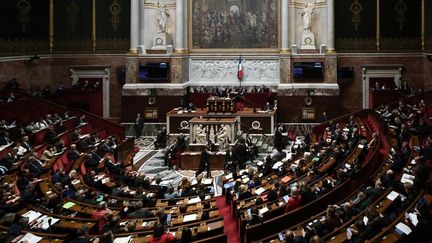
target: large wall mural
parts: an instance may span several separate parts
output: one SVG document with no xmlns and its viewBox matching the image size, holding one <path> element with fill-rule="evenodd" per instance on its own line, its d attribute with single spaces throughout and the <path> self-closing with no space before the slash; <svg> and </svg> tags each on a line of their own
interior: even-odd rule
<svg viewBox="0 0 432 243">
<path fill-rule="evenodd" d="M 274 49 L 278 48 L 278 24 L 279 14 L 278 0 L 190 0 L 192 12 L 191 23 L 191 31 L 190 40 L 192 49 L 204 49 L 221 48 L 225 49 L 242 48 L 265 48 Z"/>
</svg>

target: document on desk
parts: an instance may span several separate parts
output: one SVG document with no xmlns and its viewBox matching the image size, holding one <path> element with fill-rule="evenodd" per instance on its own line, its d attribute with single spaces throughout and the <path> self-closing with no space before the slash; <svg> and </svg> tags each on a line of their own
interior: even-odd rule
<svg viewBox="0 0 432 243">
<path fill-rule="evenodd" d="M 265 190 L 263 187 L 259 187 L 261 188 L 256 189 L 255 193 L 258 195 L 262 194 Z"/>
<path fill-rule="evenodd" d="M 211 185 L 213 181 L 211 178 L 205 178 L 207 179 L 203 179 L 203 184 L 206 185 Z"/>
<path fill-rule="evenodd" d="M 258 214 L 261 218 L 262 216 L 265 212 L 269 211 L 270 210 L 266 207 L 260 209 L 258 210 L 259 212 Z"/>
<path fill-rule="evenodd" d="M 202 201 L 201 200 L 199 197 L 195 197 L 197 198 L 192 198 L 188 200 L 188 204 L 194 204 Z"/>
<path fill-rule="evenodd" d="M 279 161 L 277 162 L 273 165 L 272 169 L 277 169 L 284 164 L 280 161 Z"/>
<path fill-rule="evenodd" d="M 73 202 L 68 202 L 64 204 L 63 207 L 64 209 L 68 209 L 75 205 L 75 203 Z"/>
<path fill-rule="evenodd" d="M 118 237 L 114 239 L 114 243 L 127 243 L 131 241 L 132 240 L 132 236 L 127 236 L 129 237 Z"/>
<path fill-rule="evenodd" d="M 45 217 L 42 221 L 41 228 L 44 230 L 46 230 L 51 226 L 58 222 L 61 219 L 50 217 Z M 49 221 L 51 218 L 51 224 Z"/>
<path fill-rule="evenodd" d="M 42 214 L 38 212 L 31 210 L 26 213 L 21 216 L 23 217 L 27 217 L 29 218 L 28 222 L 31 222 L 36 219 L 40 217 L 41 215 L 42 217 Z"/>
<path fill-rule="evenodd" d="M 197 214 L 192 214 L 184 216 L 183 221 L 183 222 L 187 222 L 196 220 L 197 218 Z"/>
<path fill-rule="evenodd" d="M 28 234 L 25 234 L 23 238 L 22 238 L 18 241 L 19 243 L 23 242 L 32 243 L 36 243 L 42 240 L 43 238 L 30 233 L 26 233 Z"/>
<path fill-rule="evenodd" d="M 394 191 L 393 191 L 391 192 L 387 195 L 387 199 L 392 200 L 390 201 L 394 201 L 394 199 L 396 199 L 399 195 L 400 194 Z"/>
<path fill-rule="evenodd" d="M 415 179 L 415 176 L 405 173 L 404 173 L 401 178 L 400 182 L 402 183 L 409 182 L 409 183 L 414 184 L 413 180 Z"/>
<path fill-rule="evenodd" d="M 408 226 L 405 224 L 401 222 L 396 225 L 396 229 L 407 235 L 409 235 L 412 231 L 409 226 Z"/>
</svg>

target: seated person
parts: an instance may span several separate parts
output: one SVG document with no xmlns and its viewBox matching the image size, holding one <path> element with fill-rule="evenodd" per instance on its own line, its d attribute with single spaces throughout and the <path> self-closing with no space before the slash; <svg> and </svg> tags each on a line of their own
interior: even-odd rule
<svg viewBox="0 0 432 243">
<path fill-rule="evenodd" d="M 190 103 L 189 101 L 188 107 L 187 105 L 186 110 L 190 111 L 195 110 L 196 110 L 194 103 L 191 101 Z"/>
<path fill-rule="evenodd" d="M 36 175 L 39 175 L 48 171 L 48 170 L 49 169 L 45 168 L 45 164 L 34 156 L 29 156 L 29 158 L 27 160 L 27 165 L 28 169 Z"/>
<path fill-rule="evenodd" d="M 80 153 L 76 147 L 76 144 L 71 144 L 69 151 L 68 150 L 67 155 L 68 159 L 73 161 L 79 158 L 82 154 L 83 153 Z"/>
<path fill-rule="evenodd" d="M 167 131 L 165 127 L 158 133 L 156 140 L 154 144 L 155 144 L 155 148 L 157 149 L 161 148 L 165 148 L 166 146 L 167 135 Z"/>
<path fill-rule="evenodd" d="M 58 122 L 60 123 L 56 124 L 54 129 L 57 134 L 59 134 L 63 133 L 67 131 L 67 129 L 64 125 L 63 122 Z"/>
<path fill-rule="evenodd" d="M 48 161 L 54 157 L 56 153 L 55 147 L 52 145 L 48 145 L 44 151 L 41 158 L 44 161 Z"/>
<path fill-rule="evenodd" d="M 80 130 L 78 127 L 77 129 L 70 133 L 70 138 L 72 143 L 77 143 L 80 138 L 81 134 L 80 136 Z"/>
<path fill-rule="evenodd" d="M 44 136 L 44 141 L 50 143 L 55 143 L 58 134 L 55 132 L 54 127 L 53 125 L 49 125 L 47 130 Z"/>
</svg>

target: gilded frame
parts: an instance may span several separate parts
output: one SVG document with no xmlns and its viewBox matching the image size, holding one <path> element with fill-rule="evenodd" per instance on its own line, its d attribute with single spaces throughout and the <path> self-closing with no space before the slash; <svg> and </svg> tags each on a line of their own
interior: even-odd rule
<svg viewBox="0 0 432 243">
<path fill-rule="evenodd" d="M 255 53 L 279 53 L 281 48 L 281 0 L 277 0 L 277 48 L 193 48 L 192 25 L 192 0 L 188 0 L 188 19 L 187 17 L 188 25 L 188 36 L 187 40 L 188 48 L 189 52 L 198 53 Z"/>
</svg>

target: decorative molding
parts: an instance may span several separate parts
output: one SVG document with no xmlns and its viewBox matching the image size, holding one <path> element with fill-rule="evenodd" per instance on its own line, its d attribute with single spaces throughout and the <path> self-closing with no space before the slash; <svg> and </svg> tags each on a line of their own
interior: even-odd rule
<svg viewBox="0 0 432 243">
<path fill-rule="evenodd" d="M 278 87 L 278 95 L 287 96 L 312 96 L 311 93 L 314 96 L 339 96 L 339 85 L 336 83 L 292 83 L 290 84 L 280 84 Z"/>
</svg>

